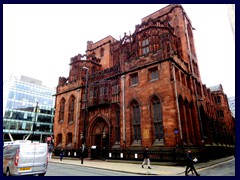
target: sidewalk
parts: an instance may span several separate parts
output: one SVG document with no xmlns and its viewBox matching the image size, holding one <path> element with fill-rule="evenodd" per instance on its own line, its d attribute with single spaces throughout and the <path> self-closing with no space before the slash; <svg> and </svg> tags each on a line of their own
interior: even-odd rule
<svg viewBox="0 0 240 180">
<path fill-rule="evenodd" d="M 143 162 L 139 162 L 133 161 L 134 162 L 121 160 L 112 162 L 112 160 L 108 160 L 104 161 L 100 160 L 91 160 L 87 158 L 83 160 L 85 161 L 81 165 L 81 160 L 79 159 L 64 158 L 61 162 L 58 157 L 53 157 L 52 159 L 48 159 L 50 163 L 56 163 L 67 164 L 76 165 L 94 168 L 104 169 L 116 171 L 121 172 L 132 173 L 136 174 L 149 175 L 172 176 L 179 176 L 184 175 L 185 167 L 186 166 L 177 166 L 161 165 L 152 163 L 151 168 L 152 166 L 152 169 L 148 169 L 146 164 L 143 169 L 140 164 Z M 213 160 L 203 163 L 199 163 L 195 164 L 195 167 L 197 171 L 205 168 L 234 159 L 233 155 L 228 157 L 215 160 Z"/>
</svg>

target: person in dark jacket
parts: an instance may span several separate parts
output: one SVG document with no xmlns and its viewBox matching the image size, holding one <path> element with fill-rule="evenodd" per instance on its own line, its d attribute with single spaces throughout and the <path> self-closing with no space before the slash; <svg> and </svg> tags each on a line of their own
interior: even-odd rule
<svg viewBox="0 0 240 180">
<path fill-rule="evenodd" d="M 48 146 L 48 155 L 49 159 L 52 159 L 52 156 L 53 146 L 54 145 L 50 144 Z"/>
<path fill-rule="evenodd" d="M 186 160 L 187 166 L 185 171 L 185 175 L 188 176 L 188 173 L 191 171 L 195 171 L 193 172 L 197 175 L 195 176 L 200 176 L 200 174 L 198 174 L 194 166 L 194 159 L 192 157 L 191 150 L 188 150 L 186 154 Z"/>
<path fill-rule="evenodd" d="M 62 148 L 60 151 L 60 161 L 62 161 L 64 154 L 64 150 Z"/>
<path fill-rule="evenodd" d="M 149 156 L 148 153 L 148 148 L 147 146 L 143 152 L 143 159 L 142 168 L 144 168 L 144 164 L 147 163 L 148 165 L 148 169 L 151 169 Z"/>
<path fill-rule="evenodd" d="M 103 161 L 105 161 L 107 156 L 107 148 L 104 146 L 103 145 L 102 152 L 102 157 Z"/>
</svg>

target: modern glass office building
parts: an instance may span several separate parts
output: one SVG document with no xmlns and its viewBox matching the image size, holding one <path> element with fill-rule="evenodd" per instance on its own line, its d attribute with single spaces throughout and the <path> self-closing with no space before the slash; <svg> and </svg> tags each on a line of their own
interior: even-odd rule
<svg viewBox="0 0 240 180">
<path fill-rule="evenodd" d="M 12 76 L 10 79 L 4 82 L 3 97 L 3 135 L 4 141 L 10 141 L 11 137 L 15 140 L 25 139 L 29 135 L 29 140 L 31 139 L 35 141 L 45 142 L 46 141 L 53 137 L 53 127 L 54 113 L 55 97 L 51 96 L 55 93 L 55 88 L 50 88 L 42 85 L 42 81 L 38 80 L 24 76 L 19 79 Z"/>
<path fill-rule="evenodd" d="M 228 100 L 229 106 L 232 113 L 232 115 L 235 119 L 235 96 L 231 97 L 229 97 Z"/>
</svg>

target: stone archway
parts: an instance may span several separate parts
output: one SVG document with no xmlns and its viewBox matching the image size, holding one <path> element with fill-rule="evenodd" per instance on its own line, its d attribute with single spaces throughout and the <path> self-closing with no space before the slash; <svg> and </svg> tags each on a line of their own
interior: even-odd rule
<svg viewBox="0 0 240 180">
<path fill-rule="evenodd" d="M 94 121 L 93 125 L 90 132 L 91 152 L 91 157 L 94 158 L 102 158 L 103 148 L 108 148 L 109 142 L 109 127 L 105 119 L 101 117 L 97 117 Z"/>
</svg>

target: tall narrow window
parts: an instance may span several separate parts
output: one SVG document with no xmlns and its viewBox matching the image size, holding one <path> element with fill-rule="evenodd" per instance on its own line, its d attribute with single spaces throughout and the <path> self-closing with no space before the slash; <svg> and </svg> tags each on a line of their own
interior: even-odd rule
<svg viewBox="0 0 240 180">
<path fill-rule="evenodd" d="M 72 133 L 68 133 L 66 139 L 66 145 L 67 147 L 71 147 L 72 145 Z"/>
<path fill-rule="evenodd" d="M 200 96 L 202 96 L 201 90 L 201 86 L 199 82 L 198 81 L 196 85 L 197 87 L 197 94 Z"/>
<path fill-rule="evenodd" d="M 73 96 L 70 97 L 69 106 L 69 115 L 68 122 L 72 122 L 74 119 L 74 115 L 75 101 L 75 97 Z"/>
<path fill-rule="evenodd" d="M 148 38 L 147 38 L 143 40 L 142 43 L 142 51 L 143 55 L 144 55 L 148 54 L 150 50 L 149 49 L 149 42 Z"/>
<path fill-rule="evenodd" d="M 94 90 L 92 88 L 89 93 L 89 97 L 92 99 L 93 98 Z"/>
<path fill-rule="evenodd" d="M 105 49 L 101 48 L 100 53 L 100 57 L 103 57 L 104 55 L 104 50 Z"/>
<path fill-rule="evenodd" d="M 132 114 L 133 130 L 133 137 L 134 141 L 140 141 L 141 139 L 141 122 L 140 117 L 141 119 L 140 114 L 140 108 L 139 104 L 135 101 L 134 101 L 131 106 L 132 110 Z"/>
<path fill-rule="evenodd" d="M 152 108 L 151 109 L 152 112 L 151 113 L 153 118 L 154 126 L 155 140 L 159 140 L 163 139 L 164 135 L 163 126 L 162 118 L 161 105 L 160 101 L 156 96 L 152 98 L 151 104 Z"/>
<path fill-rule="evenodd" d="M 191 91 L 191 83 L 190 76 L 187 76 L 187 86 Z"/>
<path fill-rule="evenodd" d="M 219 96 L 214 96 L 215 103 L 217 104 L 221 103 L 221 97 Z"/>
<path fill-rule="evenodd" d="M 101 87 L 100 88 L 100 96 L 103 96 L 104 95 L 105 87 L 103 86 Z"/>
<path fill-rule="evenodd" d="M 224 116 L 224 112 L 221 110 L 217 110 L 217 117 L 223 118 Z"/>
<path fill-rule="evenodd" d="M 109 88 L 108 84 L 105 84 L 104 90 L 104 94 L 107 95 L 109 94 Z"/>
<path fill-rule="evenodd" d="M 209 126 L 208 122 L 209 122 L 207 117 L 206 116 L 205 110 L 204 109 L 202 105 L 201 104 L 199 108 L 200 110 L 200 117 L 202 129 L 202 132 L 203 136 L 208 137 L 208 132 Z"/>
<path fill-rule="evenodd" d="M 62 134 L 58 134 L 57 137 L 57 147 L 61 147 L 62 143 Z"/>
<path fill-rule="evenodd" d="M 114 95 L 118 94 L 119 88 L 118 89 L 118 84 L 114 84 L 112 87 L 112 92 Z"/>
<path fill-rule="evenodd" d="M 116 143 L 119 143 L 120 141 L 120 112 L 119 108 L 116 108 L 116 112 L 115 110 L 116 116 L 116 122 L 115 131 L 115 135 Z"/>
<path fill-rule="evenodd" d="M 181 72 L 181 80 L 183 85 L 186 86 L 186 81 L 185 76 L 183 72 Z"/>
<path fill-rule="evenodd" d="M 156 67 L 149 69 L 149 79 L 150 81 L 155 80 L 159 79 L 158 78 L 158 68 Z"/>
<path fill-rule="evenodd" d="M 135 85 L 139 84 L 138 83 L 138 73 L 133 73 L 135 74 L 131 74 L 130 77 L 130 86 Z"/>
<path fill-rule="evenodd" d="M 60 122 L 64 121 L 64 117 L 65 105 L 65 100 L 63 97 L 60 102 L 59 116 L 59 122 Z"/>
</svg>

